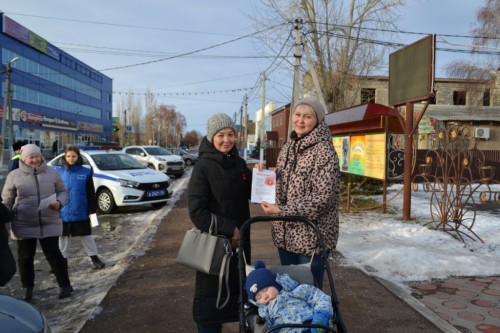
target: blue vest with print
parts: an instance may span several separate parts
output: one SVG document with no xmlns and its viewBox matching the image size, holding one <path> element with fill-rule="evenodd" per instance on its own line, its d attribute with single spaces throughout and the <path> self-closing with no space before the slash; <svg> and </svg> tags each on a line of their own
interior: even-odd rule
<svg viewBox="0 0 500 333">
<path fill-rule="evenodd" d="M 61 210 L 61 217 L 64 222 L 68 222 L 85 221 L 89 219 L 89 212 L 87 192 L 87 188 L 86 188 L 88 179 L 92 177 L 92 171 L 89 169 L 80 165 L 71 165 L 68 171 L 63 167 L 57 167 L 63 181 L 68 191 L 69 200 Z"/>
</svg>

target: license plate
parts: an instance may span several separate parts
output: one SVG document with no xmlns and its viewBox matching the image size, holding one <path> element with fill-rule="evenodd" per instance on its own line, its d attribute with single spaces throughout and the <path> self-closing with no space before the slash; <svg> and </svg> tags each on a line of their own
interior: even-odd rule
<svg viewBox="0 0 500 333">
<path fill-rule="evenodd" d="M 183 168 L 179 166 L 175 166 L 171 168 L 173 169 L 171 170 L 180 170 Z"/>
<path fill-rule="evenodd" d="M 166 195 L 166 191 L 164 190 L 156 190 L 152 191 L 148 191 L 146 195 L 148 196 L 146 197 L 151 197 L 164 196 Z"/>
</svg>

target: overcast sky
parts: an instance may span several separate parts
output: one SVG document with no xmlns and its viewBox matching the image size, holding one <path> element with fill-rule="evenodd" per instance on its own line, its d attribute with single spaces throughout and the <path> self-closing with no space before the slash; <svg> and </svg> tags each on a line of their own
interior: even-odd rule
<svg viewBox="0 0 500 333">
<path fill-rule="evenodd" d="M 273 59 L 261 58 L 255 41 L 248 37 L 232 41 L 255 32 L 255 27 L 246 15 L 251 13 L 251 1 L 212 0 L 208 1 L 185 0 L 181 1 L 147 0 L 142 1 L 92 0 L 81 2 L 57 0 L 37 1 L 18 0 L 3 2 L 1 10 L 14 20 L 113 79 L 114 103 L 114 113 L 118 102 L 131 89 L 141 101 L 148 88 L 156 95 L 157 103 L 172 105 L 187 118 L 187 130 L 197 130 L 204 134 L 206 120 L 216 112 L 225 112 L 232 116 L 240 110 L 245 96 L 256 85 L 262 72 L 268 68 Z M 459 35 L 468 35 L 478 7 L 482 5 L 484 1 L 456 0 L 408 0 L 409 5 L 401 13 L 399 25 L 402 30 L 411 32 Z M 282 71 L 275 71 L 266 81 L 266 102 L 274 101 L 277 107 L 288 103 L 291 95 L 292 77 Z M 248 101 L 248 110 L 251 119 L 255 119 L 254 114 L 262 105 L 261 89 L 259 85 Z M 437 76 L 441 76 L 442 70 L 447 61 L 453 58 L 468 56 L 460 53 L 437 52 Z M 408 44 L 420 39 L 423 35 L 402 34 L 399 41 Z M 446 42 L 472 44 L 469 41 L 446 36 Z M 192 55 L 177 56 L 204 48 L 208 49 Z M 438 46 L 445 46 L 442 39 Z M 109 69 L 124 66 L 130 67 Z"/>
</svg>

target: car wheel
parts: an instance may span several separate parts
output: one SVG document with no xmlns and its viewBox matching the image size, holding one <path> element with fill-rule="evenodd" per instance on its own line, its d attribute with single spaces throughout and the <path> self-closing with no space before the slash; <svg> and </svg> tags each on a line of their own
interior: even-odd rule
<svg viewBox="0 0 500 333">
<path fill-rule="evenodd" d="M 190 159 L 186 159 L 185 162 L 186 165 L 189 166 L 193 165 L 193 161 Z"/>
<path fill-rule="evenodd" d="M 159 208 L 163 207 L 167 204 L 166 200 L 165 202 L 154 203 L 150 204 L 155 208 Z"/>
<path fill-rule="evenodd" d="M 152 164 L 148 164 L 148 166 L 147 167 L 151 169 L 156 170 L 155 166 Z"/>
<path fill-rule="evenodd" d="M 116 209 L 116 205 L 112 194 L 108 189 L 104 189 L 99 191 L 97 195 L 98 207 L 100 211 L 104 214 L 109 214 L 113 213 Z"/>
</svg>

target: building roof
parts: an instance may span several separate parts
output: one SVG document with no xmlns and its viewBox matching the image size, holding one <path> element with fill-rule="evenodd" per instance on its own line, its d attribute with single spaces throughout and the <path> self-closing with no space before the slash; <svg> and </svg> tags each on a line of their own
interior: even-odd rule
<svg viewBox="0 0 500 333">
<path fill-rule="evenodd" d="M 384 105 L 375 103 L 368 103 L 366 104 L 358 105 L 350 108 L 338 111 L 325 115 L 325 121 L 334 135 L 340 134 L 357 132 L 376 131 L 384 130 L 396 133 L 399 133 L 403 131 L 403 127 L 402 118 L 396 110 Z M 382 118 L 387 118 L 388 122 L 386 125 Z"/>
<path fill-rule="evenodd" d="M 443 121 L 477 121 L 500 122 L 500 107 L 482 107 L 478 109 L 473 109 L 467 106 L 445 105 L 429 105 L 424 115 L 430 117 Z M 424 106 L 423 104 L 414 104 L 414 112 L 421 112 Z"/>
</svg>

